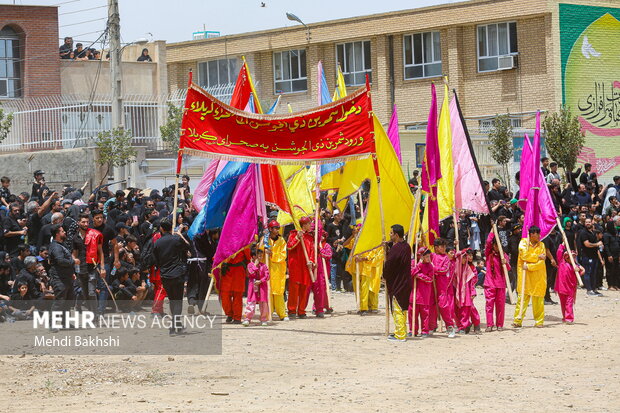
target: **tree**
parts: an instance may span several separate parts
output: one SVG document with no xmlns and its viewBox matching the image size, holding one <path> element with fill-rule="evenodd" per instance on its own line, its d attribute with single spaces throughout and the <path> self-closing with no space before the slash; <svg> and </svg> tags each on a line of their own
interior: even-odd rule
<svg viewBox="0 0 620 413">
<path fill-rule="evenodd" d="M 171 103 L 168 103 L 167 120 L 165 124 L 159 128 L 160 130 L 162 141 L 168 144 L 169 148 L 175 152 L 178 152 L 180 141 L 180 131 L 183 112 L 183 108 L 177 106 Z"/>
<path fill-rule="evenodd" d="M 496 115 L 492 122 L 492 127 L 489 133 L 489 139 L 491 143 L 490 152 L 492 157 L 502 168 L 502 180 L 508 187 L 510 190 L 510 179 L 508 165 L 513 156 L 513 142 L 512 138 L 513 134 L 511 121 L 509 115 Z"/>
<path fill-rule="evenodd" d="M 561 105 L 560 112 L 548 113 L 543 121 L 543 125 L 545 136 L 545 145 L 550 156 L 563 167 L 567 179 L 567 183 L 571 181 L 569 174 L 575 167 L 577 163 L 577 157 L 581 151 L 585 141 L 585 134 L 582 132 L 580 123 L 577 116 L 573 116 L 569 108 Z"/>
<path fill-rule="evenodd" d="M 132 145 L 132 132 L 123 128 L 116 128 L 111 130 L 100 132 L 95 139 L 95 144 L 99 151 L 98 165 L 106 167 L 106 171 L 99 185 L 103 183 L 109 174 L 112 167 L 122 167 L 134 162 L 137 151 Z"/>
<path fill-rule="evenodd" d="M 12 126 L 13 117 L 12 113 L 5 114 L 4 110 L 0 108 L 0 142 L 2 142 L 8 135 Z"/>
</svg>

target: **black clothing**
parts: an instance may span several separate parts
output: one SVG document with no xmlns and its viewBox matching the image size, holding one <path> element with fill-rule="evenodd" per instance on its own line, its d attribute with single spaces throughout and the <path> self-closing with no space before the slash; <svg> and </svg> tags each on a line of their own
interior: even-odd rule
<svg viewBox="0 0 620 413">
<path fill-rule="evenodd" d="M 8 237 L 5 234 L 4 239 L 4 245 L 5 251 L 9 253 L 9 255 L 13 256 L 17 254 L 17 248 L 19 244 L 23 243 L 23 238 L 19 235 Z M 10 215 L 6 217 L 5 216 L 3 224 L 4 230 L 4 234 L 11 232 L 21 231 L 22 229 L 15 218 Z"/>
<path fill-rule="evenodd" d="M 42 294 L 38 280 L 35 275 L 31 273 L 24 268 L 19 273 L 16 278 L 14 283 L 13 290 L 18 294 L 17 286 L 21 283 L 26 283 L 28 286 L 28 294 L 34 298 L 38 298 L 42 296 Z"/>
<path fill-rule="evenodd" d="M 113 256 L 113 252 L 111 248 L 110 242 L 115 239 L 117 235 L 115 230 L 109 226 L 105 224 L 98 227 L 91 227 L 94 229 L 102 233 L 103 237 L 103 243 L 102 248 L 105 260 L 105 264 L 109 264 L 113 262 L 114 257 Z"/>
<path fill-rule="evenodd" d="M 500 201 L 505 199 L 503 195 L 497 190 L 495 189 L 491 189 L 488 193 L 489 202 L 495 200 Z"/>
<path fill-rule="evenodd" d="M 138 61 L 143 61 L 152 62 L 152 58 L 148 55 L 144 56 L 145 55 L 140 55 L 137 60 Z"/>
<path fill-rule="evenodd" d="M 187 256 L 188 246 L 180 236 L 169 233 L 164 233 L 163 236 L 154 243 L 153 252 L 156 266 L 160 269 L 162 279 L 171 278 L 184 278 L 187 272 L 186 262 Z"/>
<path fill-rule="evenodd" d="M 593 244 L 598 242 L 596 235 L 592 232 L 584 228 L 578 234 L 577 244 L 578 244 L 580 250 L 579 255 L 592 259 L 598 260 L 598 247 L 587 247 L 583 244 L 586 240 Z"/>
<path fill-rule="evenodd" d="M 61 59 L 70 59 L 70 53 L 72 50 L 72 44 L 64 44 L 59 47 L 59 54 Z"/>
<path fill-rule="evenodd" d="M 49 247 L 49 260 L 51 264 L 50 277 L 62 280 L 63 282 L 72 280 L 74 272 L 74 261 L 70 251 L 63 245 L 54 240 L 53 239 Z"/>
</svg>

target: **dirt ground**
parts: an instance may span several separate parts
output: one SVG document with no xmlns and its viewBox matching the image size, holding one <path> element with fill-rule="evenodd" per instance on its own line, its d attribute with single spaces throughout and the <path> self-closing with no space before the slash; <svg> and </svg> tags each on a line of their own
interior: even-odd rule
<svg viewBox="0 0 620 413">
<path fill-rule="evenodd" d="M 0 404 L 7 412 L 104 412 L 293 411 L 370 411 L 383 412 L 395 409 L 406 412 L 455 411 L 617 412 L 620 407 L 620 292 L 606 292 L 604 297 L 587 298 L 580 290 L 576 307 L 576 324 L 562 325 L 559 305 L 546 307 L 545 329 L 534 329 L 530 308 L 522 329 L 462 336 L 452 339 L 441 333 L 424 340 L 415 338 L 403 343 L 388 342 L 383 335 L 385 319 L 383 308 L 379 315 L 362 317 L 347 313 L 355 307 L 353 294 L 339 293 L 333 295 L 335 314 L 326 318 L 277 322 L 268 327 L 224 325 L 222 356 L 178 356 L 173 354 L 158 356 L 0 356 Z M 479 288 L 476 304 L 484 322 L 484 298 Z M 514 306 L 507 306 L 506 326 L 510 325 Z M 164 336 L 162 340 L 183 340 Z"/>
</svg>

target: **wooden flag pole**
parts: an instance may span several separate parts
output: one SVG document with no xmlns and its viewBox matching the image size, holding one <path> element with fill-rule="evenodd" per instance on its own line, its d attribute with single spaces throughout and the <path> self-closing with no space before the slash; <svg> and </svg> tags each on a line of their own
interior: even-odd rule
<svg viewBox="0 0 620 413">
<path fill-rule="evenodd" d="M 268 306 L 269 312 L 268 317 L 268 321 L 272 321 L 272 315 L 273 311 L 272 304 L 271 283 L 271 271 L 269 271 L 270 275 L 270 277 L 268 281 L 267 280 L 268 294 Z M 265 253 L 265 257 L 266 263 L 268 270 L 270 267 L 270 261 L 269 254 Z"/>
<path fill-rule="evenodd" d="M 416 308 L 417 282 L 417 278 L 418 277 L 414 278 L 413 291 L 412 312 L 412 319 L 413 317 L 412 324 L 412 336 L 415 336 L 415 331 L 416 333 L 415 326 L 416 321 L 417 323 Z M 420 325 L 422 327 L 421 322 Z"/>
<path fill-rule="evenodd" d="M 575 273 L 579 286 L 583 288 L 583 283 L 576 264 L 571 250 L 564 230 L 560 222 L 559 217 L 556 216 L 556 222 L 559 229 L 562 235 L 565 248 L 569 255 L 570 261 Z"/>
<path fill-rule="evenodd" d="M 507 287 L 509 302 L 511 304 L 516 304 L 513 291 L 511 285 L 508 272 L 507 267 L 505 263 L 505 257 L 503 249 L 501 242 L 499 238 L 497 227 L 495 222 L 492 222 L 492 229 L 498 248 L 500 256 L 500 259 L 502 263 L 503 272 L 505 277 L 505 280 Z"/>
<path fill-rule="evenodd" d="M 454 211 L 453 218 L 454 222 L 455 234 L 455 248 L 457 252 L 460 251 L 459 238 L 459 234 L 458 225 L 459 221 L 458 219 L 458 215 L 457 211 Z"/>
<path fill-rule="evenodd" d="M 314 273 L 314 281 L 316 281 L 318 274 L 318 258 L 319 254 L 318 250 L 319 242 L 319 234 L 320 228 L 319 224 L 320 214 L 320 188 L 319 190 L 320 165 L 316 163 L 315 184 L 315 196 L 316 200 L 315 211 L 315 220 L 314 249 L 316 261 L 316 264 L 313 269 Z"/>
<path fill-rule="evenodd" d="M 381 220 L 382 240 L 384 244 L 386 241 L 385 224 L 383 203 L 382 194 L 382 190 L 380 177 L 377 174 L 377 186 L 379 198 L 379 204 Z M 389 295 L 387 289 L 387 282 L 385 282 L 386 311 L 385 330 L 385 335 L 389 337 L 390 325 L 390 308 Z M 387 260 L 387 252 L 384 249 L 385 256 Z M 378 171 L 378 166 L 376 163 L 376 171 Z M 375 163 L 377 162 L 375 158 Z M 362 208 L 362 206 L 359 207 Z"/>
<path fill-rule="evenodd" d="M 522 281 L 521 285 L 522 289 L 520 294 L 519 295 L 520 303 L 520 307 L 519 316 L 522 324 L 526 311 L 527 310 L 522 307 L 524 307 L 525 285 L 526 270 L 522 268 L 521 267 L 522 277 Z M 529 241 L 528 239 L 528 243 L 529 245 Z"/>
<path fill-rule="evenodd" d="M 419 209 L 421 198 L 421 190 L 416 191 L 415 200 L 409 227 L 408 232 L 408 237 L 410 238 L 412 247 L 415 245 L 417 248 L 417 234 L 413 234 L 416 217 L 417 213 L 419 216 Z M 416 253 L 417 249 L 416 247 L 412 252 L 414 254 Z M 414 237 L 413 239 L 410 237 Z"/>
<path fill-rule="evenodd" d="M 172 230 L 175 231 L 177 219 L 178 196 L 179 182 L 179 178 L 180 174 L 178 172 L 176 175 L 175 181 L 175 185 L 173 205 L 173 215 L 172 226 Z"/>
<path fill-rule="evenodd" d="M 325 282 L 327 305 L 328 310 L 330 308 L 330 304 L 332 301 L 330 283 L 329 285 L 328 279 L 326 261 L 324 257 L 321 256 L 321 260 L 324 273 Z"/>
<path fill-rule="evenodd" d="M 207 293 L 205 297 L 205 298 L 202 310 L 201 311 L 202 314 L 205 314 L 208 304 L 209 297 L 211 293 L 214 283 L 214 276 L 212 272 L 210 275 L 209 273 L 210 278 L 211 278 Z"/>
<path fill-rule="evenodd" d="M 313 264 L 313 268 L 308 270 L 309 271 L 313 284 L 316 280 L 316 275 L 314 269 L 314 263 L 310 260 L 309 259 L 308 253 L 303 238 L 304 233 L 303 231 L 301 232 L 302 236 L 299 241 L 301 244 L 302 249 L 305 257 L 306 263 L 306 264 L 311 263 Z"/>
<path fill-rule="evenodd" d="M 360 292 L 361 285 L 359 263 L 357 260 L 358 256 L 354 257 L 355 261 L 356 271 L 356 292 L 357 304 L 358 312 L 361 312 L 361 290 Z"/>
</svg>

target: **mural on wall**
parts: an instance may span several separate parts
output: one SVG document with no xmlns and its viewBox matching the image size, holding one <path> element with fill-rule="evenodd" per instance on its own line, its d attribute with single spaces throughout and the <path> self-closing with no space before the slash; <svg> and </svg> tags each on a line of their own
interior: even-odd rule
<svg viewBox="0 0 620 413">
<path fill-rule="evenodd" d="M 586 136 L 586 142 L 578 160 L 582 164 L 587 162 L 593 164 L 593 171 L 603 179 L 599 182 L 611 182 L 612 175 L 620 175 L 620 9 L 576 5 L 560 4 L 560 32 L 561 44 L 563 101 L 579 119 Z"/>
</svg>

